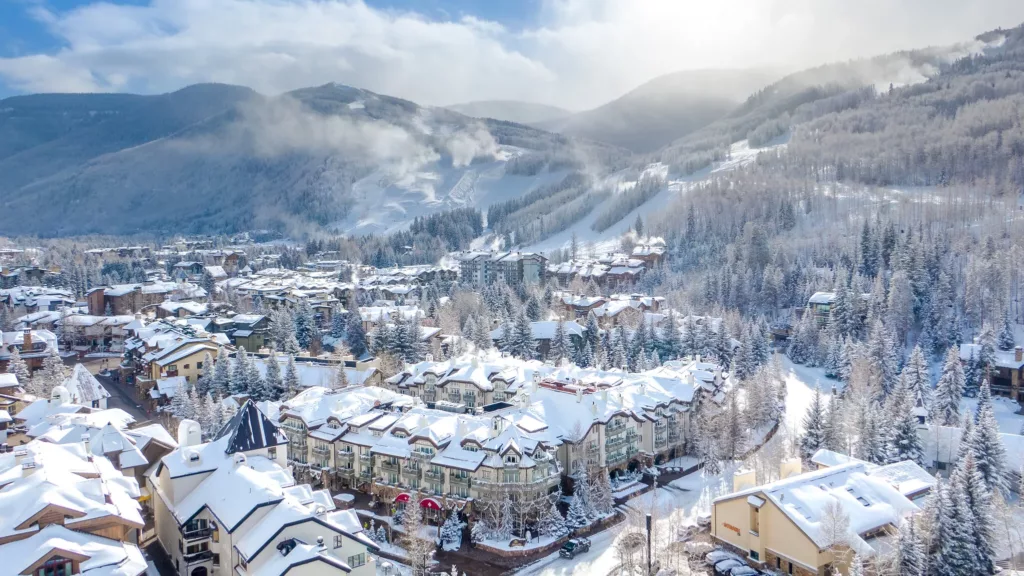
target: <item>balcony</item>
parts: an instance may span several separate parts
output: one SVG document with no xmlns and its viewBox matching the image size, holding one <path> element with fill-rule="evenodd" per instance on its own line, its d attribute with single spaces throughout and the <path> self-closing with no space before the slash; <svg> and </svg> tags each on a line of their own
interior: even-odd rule
<svg viewBox="0 0 1024 576">
<path fill-rule="evenodd" d="M 613 425 L 607 425 L 605 428 L 605 434 L 606 438 L 618 435 L 626 431 L 626 427 L 625 424 L 615 424 Z"/>
<path fill-rule="evenodd" d="M 381 469 L 385 471 L 398 472 L 400 469 L 400 464 L 396 461 L 388 461 L 386 460 L 379 463 Z"/>
<path fill-rule="evenodd" d="M 372 459 L 372 454 L 368 453 L 364 453 L 359 455 L 359 460 L 364 463 L 370 463 Z"/>
<path fill-rule="evenodd" d="M 443 471 L 430 469 L 425 472 L 425 477 L 429 479 L 439 480 L 443 478 Z"/>
<path fill-rule="evenodd" d="M 421 469 L 417 467 L 409 465 L 402 468 L 401 473 L 404 476 L 415 478 L 419 477 Z"/>
<path fill-rule="evenodd" d="M 330 446 L 314 446 L 312 449 L 313 453 L 318 454 L 326 455 L 330 453 Z"/>
<path fill-rule="evenodd" d="M 336 469 L 336 474 L 342 477 L 346 477 L 346 478 L 354 476 L 355 470 L 352 468 L 340 467 Z"/>
<path fill-rule="evenodd" d="M 186 565 L 191 565 L 211 561 L 213 557 L 213 552 L 209 550 L 205 550 L 194 554 L 186 554 L 183 556 L 183 560 Z"/>
<path fill-rule="evenodd" d="M 606 465 L 610 466 L 624 462 L 627 460 L 627 455 L 625 451 L 620 451 L 612 453 L 606 455 Z"/>
<path fill-rule="evenodd" d="M 351 462 L 354 456 L 354 452 L 350 451 L 339 450 L 337 453 L 337 457 L 338 461 L 345 462 Z"/>
<path fill-rule="evenodd" d="M 471 478 L 468 476 L 462 476 L 451 475 L 449 478 L 449 482 L 452 484 L 469 486 L 471 483 Z"/>
<path fill-rule="evenodd" d="M 208 527 L 183 532 L 182 535 L 184 541 L 188 542 L 210 538 L 212 534 L 212 529 Z"/>
<path fill-rule="evenodd" d="M 369 468 L 364 468 L 357 476 L 365 480 L 369 480 L 373 477 L 372 470 Z"/>
<path fill-rule="evenodd" d="M 654 441 L 655 447 L 661 447 L 667 445 L 667 437 L 664 435 L 656 435 Z"/>
<path fill-rule="evenodd" d="M 607 439 L 605 445 L 606 445 L 606 449 L 611 450 L 615 448 L 619 447 L 627 443 L 627 438 L 622 435 L 618 435 Z"/>
</svg>

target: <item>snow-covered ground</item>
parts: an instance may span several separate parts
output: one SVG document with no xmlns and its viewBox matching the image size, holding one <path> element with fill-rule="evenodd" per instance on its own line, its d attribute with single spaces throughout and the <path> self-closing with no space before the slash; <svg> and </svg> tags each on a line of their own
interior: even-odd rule
<svg viewBox="0 0 1024 576">
<path fill-rule="evenodd" d="M 1001 433 L 1020 434 L 1024 423 L 1024 415 L 1014 413 L 1021 407 L 1018 403 L 1008 398 L 1000 397 L 994 397 L 992 401 L 993 409 L 1000 428 Z M 961 402 L 960 408 L 962 414 L 976 414 L 978 398 L 964 398 Z"/>
</svg>

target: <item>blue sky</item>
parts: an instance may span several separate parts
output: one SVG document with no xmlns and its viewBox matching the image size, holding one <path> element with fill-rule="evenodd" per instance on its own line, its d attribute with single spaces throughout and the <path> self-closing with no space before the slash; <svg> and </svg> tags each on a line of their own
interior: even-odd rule
<svg viewBox="0 0 1024 576">
<path fill-rule="evenodd" d="M 335 81 L 432 105 L 492 99 L 525 100 L 579 110 L 600 105 L 660 75 L 687 69 L 726 68 L 794 69 L 907 49 L 968 41 L 980 32 L 1024 23 L 1024 0 L 431 0 L 0 0 L 0 97 L 21 93 L 114 91 L 160 94 L 204 81 L 245 85 L 266 94 L 276 94 Z"/>
</svg>

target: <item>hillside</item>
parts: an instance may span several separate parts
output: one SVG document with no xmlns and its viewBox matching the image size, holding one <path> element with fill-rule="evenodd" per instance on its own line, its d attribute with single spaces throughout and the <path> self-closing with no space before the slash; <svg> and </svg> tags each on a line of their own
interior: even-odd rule
<svg viewBox="0 0 1024 576">
<path fill-rule="evenodd" d="M 523 124 L 536 124 L 561 120 L 570 116 L 572 112 L 558 107 L 528 102 L 505 100 L 492 100 L 490 101 L 479 101 L 445 106 L 449 109 L 471 117 L 482 118 L 490 118 Z"/>
<path fill-rule="evenodd" d="M 487 207 L 491 202 L 516 196 L 589 162 L 596 171 L 605 161 L 623 155 L 604 146 L 574 142 L 564 137 L 508 122 L 472 119 L 447 109 L 418 107 L 415 103 L 331 83 L 269 99 L 244 88 L 225 86 L 194 86 L 162 96 L 102 95 L 42 95 L 13 98 L 0 102 L 0 130 L 17 138 L 0 161 L 0 227 L 8 234 L 69 235 L 91 233 L 178 232 L 229 232 L 257 227 L 277 228 L 297 235 L 320 228 L 350 233 L 386 232 L 405 227 L 417 216 L 461 206 Z"/>
<path fill-rule="evenodd" d="M 602 106 L 561 119 L 537 123 L 537 127 L 576 137 L 581 137 L 629 149 L 635 152 L 651 152 L 724 116 L 741 104 L 748 96 L 776 79 L 777 75 L 769 71 L 749 70 L 697 70 L 672 73 L 654 79 Z"/>
</svg>

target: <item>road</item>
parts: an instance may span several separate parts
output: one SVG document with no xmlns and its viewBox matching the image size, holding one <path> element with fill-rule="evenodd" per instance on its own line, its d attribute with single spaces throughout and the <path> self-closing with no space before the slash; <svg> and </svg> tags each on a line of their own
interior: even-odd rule
<svg viewBox="0 0 1024 576">
<path fill-rule="evenodd" d="M 120 380 L 104 375 L 100 373 L 104 366 L 116 368 L 118 359 L 99 359 L 95 360 L 89 360 L 83 363 L 111 395 L 108 401 L 108 408 L 120 408 L 135 418 L 137 422 L 144 422 L 151 419 L 144 409 L 134 398 L 134 390 L 130 387 L 123 384 Z"/>
</svg>

